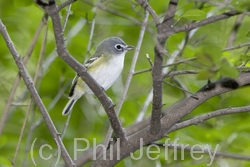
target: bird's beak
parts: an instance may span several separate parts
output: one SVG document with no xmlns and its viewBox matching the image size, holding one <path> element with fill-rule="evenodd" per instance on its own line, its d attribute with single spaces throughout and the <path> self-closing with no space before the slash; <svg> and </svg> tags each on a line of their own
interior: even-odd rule
<svg viewBox="0 0 250 167">
<path fill-rule="evenodd" d="M 134 46 L 127 45 L 126 48 L 126 50 L 130 51 L 128 50 L 133 50 L 134 48 Z"/>
</svg>

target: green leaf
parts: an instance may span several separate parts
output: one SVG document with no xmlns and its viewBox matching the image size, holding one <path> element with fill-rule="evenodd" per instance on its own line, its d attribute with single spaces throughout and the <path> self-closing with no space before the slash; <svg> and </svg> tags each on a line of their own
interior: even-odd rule
<svg viewBox="0 0 250 167">
<path fill-rule="evenodd" d="M 250 54 L 244 54 L 240 56 L 242 61 L 248 63 L 246 62 L 250 61 Z"/>
<path fill-rule="evenodd" d="M 198 54 L 196 55 L 200 63 L 206 66 L 213 66 L 214 63 L 210 55 L 203 53 Z"/>
<path fill-rule="evenodd" d="M 219 62 L 220 62 L 222 55 L 221 57 L 222 51 L 221 53 L 221 48 L 216 45 L 206 45 L 204 46 L 203 46 L 198 49 L 197 49 L 198 54 L 196 55 L 200 63 L 206 66 L 213 67 Z"/>
<path fill-rule="evenodd" d="M 223 50 L 219 47 L 217 46 L 219 45 L 206 45 L 202 47 L 203 54 L 204 52 L 205 54 L 210 56 L 212 60 L 212 61 L 216 63 L 217 62 L 221 59 L 221 53 L 222 55 L 221 50 Z"/>
<path fill-rule="evenodd" d="M 250 37 L 250 31 L 248 31 L 246 35 L 246 37 Z"/>
<path fill-rule="evenodd" d="M 226 76 L 233 77 L 233 78 L 238 76 L 238 72 L 235 68 L 235 67 L 232 66 L 226 59 L 222 59 L 221 63 L 220 64 L 220 70 L 219 68 L 220 73 L 222 76 Z"/>
<path fill-rule="evenodd" d="M 184 18 L 188 20 L 201 20 L 206 18 L 206 13 L 204 11 L 196 9 L 191 9 L 193 10 L 189 10 L 182 15 L 182 18 Z"/>
<path fill-rule="evenodd" d="M 212 78 L 215 74 L 215 73 L 211 71 L 206 69 L 201 69 L 203 70 L 200 70 L 197 76 L 197 79 L 200 80 L 206 80 Z"/>
</svg>

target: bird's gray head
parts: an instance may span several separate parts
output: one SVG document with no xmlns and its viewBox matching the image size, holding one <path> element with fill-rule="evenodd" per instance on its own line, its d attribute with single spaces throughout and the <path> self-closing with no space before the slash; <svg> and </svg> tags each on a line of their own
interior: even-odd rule
<svg viewBox="0 0 250 167">
<path fill-rule="evenodd" d="M 106 54 L 119 55 L 133 49 L 135 47 L 127 45 L 121 38 L 115 37 L 111 37 L 109 38 L 108 38 L 104 40 L 97 46 L 96 53 L 99 54 Z"/>
</svg>

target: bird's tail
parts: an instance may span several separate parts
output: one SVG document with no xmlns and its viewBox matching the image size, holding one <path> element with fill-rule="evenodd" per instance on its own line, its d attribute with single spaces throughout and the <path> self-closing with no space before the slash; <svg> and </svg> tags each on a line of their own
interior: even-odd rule
<svg viewBox="0 0 250 167">
<path fill-rule="evenodd" d="M 65 116 L 69 114 L 72 109 L 72 108 L 74 105 L 76 101 L 75 99 L 71 98 L 68 102 L 64 108 L 62 112 L 62 115 Z"/>
</svg>

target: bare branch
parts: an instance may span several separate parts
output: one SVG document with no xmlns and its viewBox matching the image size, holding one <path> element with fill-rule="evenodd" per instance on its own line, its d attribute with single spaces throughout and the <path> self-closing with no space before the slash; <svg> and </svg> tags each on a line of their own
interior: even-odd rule
<svg viewBox="0 0 250 167">
<path fill-rule="evenodd" d="M 164 68 L 176 65 L 183 63 L 187 63 L 186 62 L 195 60 L 198 58 L 188 58 L 190 59 L 186 59 L 178 61 L 177 61 L 173 63 L 161 66 L 163 67 L 161 68 Z M 152 71 L 152 68 L 148 68 L 148 69 L 141 70 L 136 72 L 134 72 L 134 75 L 142 74 L 143 73 Z"/>
<path fill-rule="evenodd" d="M 121 139 L 121 141 L 126 141 L 126 137 L 121 124 L 116 114 L 113 106 L 114 106 L 110 100 L 107 96 L 105 92 L 102 88 L 91 76 L 87 71 L 85 67 L 74 59 L 70 54 L 66 48 L 63 36 L 63 31 L 62 26 L 60 20 L 60 18 L 56 4 L 52 4 L 52 5 L 45 7 L 45 10 L 51 18 L 52 20 L 55 38 L 56 42 L 57 50 L 58 55 L 73 69 L 77 72 L 77 73 L 85 82 L 94 93 L 98 99 L 99 99 L 105 110 L 107 114 L 110 121 L 112 127 L 115 133 L 116 137 Z"/>
<path fill-rule="evenodd" d="M 223 49 L 223 53 L 224 51 L 228 51 L 238 49 L 243 47 L 247 47 L 245 46 L 249 47 L 250 46 L 250 42 L 242 44 L 241 44 L 237 46 L 234 46 Z"/>
<path fill-rule="evenodd" d="M 178 3 L 178 0 L 170 0 L 168 8 L 163 21 L 162 24 L 164 24 L 169 27 L 172 25 L 174 17 Z"/>
<path fill-rule="evenodd" d="M 174 15 L 175 15 L 178 3 L 178 0 L 170 0 L 168 8 L 164 17 L 164 19 L 162 23 L 158 25 L 157 29 L 158 31 L 158 37 L 157 37 L 159 42 L 161 43 L 165 43 L 167 38 L 172 34 L 173 28 Z"/>
<path fill-rule="evenodd" d="M 210 24 L 217 21 L 225 19 L 241 14 L 241 12 L 233 11 L 229 11 L 231 12 L 226 12 L 219 15 L 209 17 L 205 19 L 198 22 L 187 24 L 183 26 L 179 27 L 174 27 L 173 32 L 174 30 L 174 33 L 182 32 L 187 31 L 189 31 L 196 28 L 207 25 L 208 24 Z"/>
<path fill-rule="evenodd" d="M 21 78 L 20 74 L 17 74 L 16 78 L 12 87 L 11 90 L 9 98 L 7 100 L 0 123 L 0 136 L 3 130 L 6 119 L 11 106 L 12 100 L 13 102 L 14 96 L 15 94 L 19 84 L 21 80 Z M 36 32 L 35 33 L 34 38 L 33 38 L 25 56 L 23 61 L 24 65 L 26 65 L 30 57 L 35 45 L 42 30 L 42 29 L 47 23 L 48 16 L 45 14 L 42 19 L 38 27 Z"/>
<path fill-rule="evenodd" d="M 190 92 L 187 90 L 179 86 L 177 86 L 169 82 L 163 81 L 163 83 L 167 84 L 178 89 L 179 89 L 188 94 L 190 94 L 194 96 L 195 95 L 191 92 Z"/>
<path fill-rule="evenodd" d="M 148 20 L 148 13 L 149 12 L 145 11 L 145 14 L 141 29 L 138 40 L 135 50 L 135 51 L 130 68 L 129 72 L 124 89 L 119 102 L 118 106 L 116 110 L 117 115 L 119 115 L 121 109 L 128 91 L 133 75 L 134 71 L 138 58 L 141 47 L 145 32 Z M 108 134 L 107 132 L 106 138 L 104 142 L 105 146 L 108 146 L 108 144 L 110 140 L 112 132 L 112 131 L 109 127 Z"/>
<path fill-rule="evenodd" d="M 161 128 L 160 120 L 161 118 L 162 100 L 162 61 L 163 54 L 159 52 L 157 45 L 154 49 L 155 52 L 155 56 L 154 65 L 152 68 L 153 87 L 153 93 L 152 110 L 151 121 L 150 128 L 151 126 L 150 131 L 152 134 L 156 134 L 160 132 Z"/>
<path fill-rule="evenodd" d="M 192 96 L 183 100 L 165 111 L 166 115 L 161 119 L 161 124 L 162 128 L 160 133 L 152 135 L 150 132 L 150 127 L 146 126 L 147 125 L 147 121 L 144 122 L 143 129 L 128 137 L 127 145 L 119 148 L 120 157 L 118 158 L 122 159 L 128 156 L 132 152 L 140 148 L 140 138 L 143 138 L 143 144 L 146 145 L 152 143 L 152 142 L 161 139 L 165 135 L 170 132 L 172 127 L 181 119 L 188 114 L 195 108 L 205 101 L 209 99 L 214 96 L 242 87 L 246 86 L 250 84 L 250 77 L 249 73 L 242 73 L 238 78 L 234 79 L 223 79 L 213 83 L 210 83 L 202 88 L 194 95 L 199 98 L 193 98 Z M 107 160 L 101 159 L 97 161 L 92 165 L 94 166 L 102 165 L 103 166 L 113 166 L 120 160 L 117 160 L 117 145 L 115 145 L 112 154 L 112 161 L 110 158 L 110 154 L 111 153 L 107 152 Z"/>
<path fill-rule="evenodd" d="M 96 16 L 97 8 L 94 7 L 93 11 L 94 15 L 92 21 L 90 33 L 88 43 L 87 50 L 85 56 L 85 60 L 84 61 L 88 59 L 89 57 L 89 53 L 92 45 L 92 41 L 94 33 L 96 20 Z"/>
<path fill-rule="evenodd" d="M 161 120 L 162 100 L 162 66 L 163 62 L 164 48 L 166 41 L 167 38 L 161 38 L 161 36 L 157 36 L 157 42 L 155 47 L 154 48 L 155 57 L 154 58 L 154 64 L 152 68 L 153 88 L 153 92 L 152 111 L 150 129 L 151 134 L 158 134 L 161 130 L 161 123 L 160 118 Z M 171 30 L 172 28 L 173 17 L 175 13 L 177 6 L 178 0 L 170 0 L 169 4 L 163 23 L 159 24 L 157 28 L 159 34 L 164 33 Z"/>
<path fill-rule="evenodd" d="M 69 17 L 71 14 L 71 8 L 72 4 L 71 3 L 68 7 L 66 16 L 64 21 L 63 28 L 63 33 L 65 29 L 68 22 Z"/>
<path fill-rule="evenodd" d="M 144 8 L 146 9 L 144 10 L 147 10 L 154 20 L 156 26 L 160 24 L 160 21 L 156 13 L 148 3 L 148 1 L 146 0 L 137 0 L 138 5 L 139 4 Z"/>
<path fill-rule="evenodd" d="M 77 1 L 78 0 L 69 0 L 67 1 L 62 4 L 58 6 L 58 9 L 59 11 L 65 7 L 72 4 L 73 3 Z"/>
<path fill-rule="evenodd" d="M 242 107 L 228 108 L 219 110 L 204 114 L 188 120 L 175 124 L 170 130 L 171 132 L 187 127 L 192 125 L 196 125 L 212 118 L 225 115 L 241 113 L 248 112 L 250 111 L 250 106 L 246 106 Z"/>
<path fill-rule="evenodd" d="M 207 154 L 211 154 L 216 156 L 215 157 L 219 158 L 219 157 L 235 159 L 239 160 L 243 160 L 250 161 L 250 157 L 248 156 L 243 155 L 239 155 L 231 153 L 220 152 L 216 150 L 217 151 L 209 150 L 205 149 L 195 148 L 192 146 L 184 146 L 186 147 L 181 146 L 181 143 L 180 145 L 176 145 L 174 146 L 170 144 L 167 145 L 169 149 L 175 149 L 182 150 L 190 152 L 191 151 L 201 151 Z M 151 144 L 160 146 L 165 147 L 165 143 L 153 143 Z"/>
<path fill-rule="evenodd" d="M 41 99 L 32 82 L 30 77 L 29 77 L 25 67 L 22 61 L 22 59 L 17 52 L 6 30 L 6 29 L 1 20 L 0 21 L 0 31 L 2 35 L 6 42 L 7 46 L 9 49 L 19 69 L 19 71 L 28 89 L 32 95 L 32 96 L 42 115 L 46 124 L 48 127 L 56 143 L 61 150 L 61 154 L 65 162 L 68 166 L 74 166 L 74 164 L 67 151 L 65 148 L 63 143 L 46 109 Z"/>
<path fill-rule="evenodd" d="M 146 54 L 146 58 L 147 58 L 149 63 L 152 69 L 153 66 L 153 63 L 148 54 Z"/>
<path fill-rule="evenodd" d="M 147 109 L 148 109 L 148 107 L 152 101 L 153 91 L 152 89 L 151 89 L 148 94 L 143 106 L 142 107 L 136 119 L 136 123 L 141 122 L 142 121 Z"/>
<path fill-rule="evenodd" d="M 162 78 L 172 77 L 173 76 L 187 74 L 196 74 L 199 72 L 196 70 L 181 70 L 179 71 L 171 71 L 170 73 L 164 74 Z"/>
<path fill-rule="evenodd" d="M 246 86 L 249 81 L 250 83 L 250 75 L 247 73 L 242 73 L 237 79 L 225 78 L 214 83 L 210 82 L 202 88 L 195 94 L 196 99 L 192 96 L 190 97 L 185 99 L 178 104 L 179 105 L 167 113 L 167 115 L 162 118 L 162 123 L 164 124 L 163 128 L 165 132 L 169 132 L 169 129 L 186 115 L 190 113 L 191 111 L 202 103 L 206 100 L 216 95 L 231 91 L 240 87 Z"/>
<path fill-rule="evenodd" d="M 96 7 L 104 11 L 106 11 L 113 14 L 121 17 L 131 21 L 132 22 L 136 25 L 141 26 L 141 22 L 134 18 L 121 12 L 114 10 L 110 8 L 108 8 L 105 6 L 101 4 L 103 3 L 99 2 L 95 3 L 89 0 L 81 0 L 84 2 L 88 4 Z"/>
<path fill-rule="evenodd" d="M 236 38 L 236 36 L 240 28 L 242 22 L 245 15 L 246 14 L 240 14 L 237 18 L 233 27 L 232 28 L 230 36 L 227 42 L 227 48 L 228 48 L 232 47 Z"/>
</svg>

